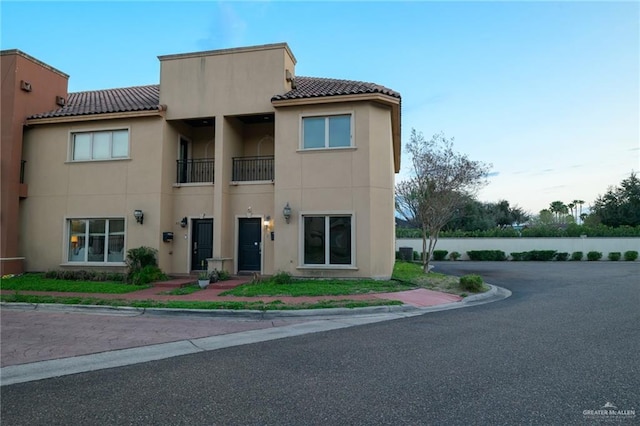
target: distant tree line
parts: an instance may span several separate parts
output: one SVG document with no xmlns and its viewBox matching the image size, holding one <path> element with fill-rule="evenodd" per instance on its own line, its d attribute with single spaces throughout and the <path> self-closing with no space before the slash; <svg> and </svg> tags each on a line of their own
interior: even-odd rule
<svg viewBox="0 0 640 426">
<path fill-rule="evenodd" d="M 622 181 L 618 187 L 610 187 L 604 195 L 599 196 L 587 210 L 584 200 L 575 199 L 568 203 L 554 201 L 550 203 L 549 208 L 541 210 L 538 215 L 534 216 L 517 206 L 510 206 L 509 201 L 503 200 L 494 203 L 488 202 L 481 202 L 471 196 L 466 196 L 456 209 L 451 218 L 442 228 L 440 237 L 577 237 L 583 235 L 591 237 L 619 237 L 640 236 L 640 181 L 633 171 L 630 176 Z M 396 233 L 399 238 L 416 238 L 421 236 L 415 230 L 412 222 L 398 219 L 396 229 Z"/>
</svg>

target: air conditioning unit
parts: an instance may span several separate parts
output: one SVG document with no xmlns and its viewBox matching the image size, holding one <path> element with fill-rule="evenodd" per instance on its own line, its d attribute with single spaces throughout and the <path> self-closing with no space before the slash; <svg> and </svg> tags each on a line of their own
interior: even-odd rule
<svg viewBox="0 0 640 426">
<path fill-rule="evenodd" d="M 64 106 L 66 103 L 66 99 L 64 97 L 60 96 L 56 96 L 56 104 L 60 106 Z"/>
<path fill-rule="evenodd" d="M 32 87 L 30 83 L 26 81 L 22 80 L 20 82 L 20 89 L 27 92 L 31 92 L 32 91 Z"/>
</svg>

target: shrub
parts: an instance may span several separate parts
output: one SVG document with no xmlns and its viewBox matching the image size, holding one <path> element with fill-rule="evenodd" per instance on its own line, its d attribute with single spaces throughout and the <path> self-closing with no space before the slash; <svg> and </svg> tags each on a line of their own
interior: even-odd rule
<svg viewBox="0 0 640 426">
<path fill-rule="evenodd" d="M 628 251 L 625 251 L 624 256 L 625 261 L 635 261 L 637 258 L 638 260 L 638 251 L 632 250 Z"/>
<path fill-rule="evenodd" d="M 156 266 L 150 265 L 146 265 L 131 277 L 131 283 L 135 285 L 143 285 L 148 284 L 155 281 L 159 281 L 166 280 L 167 276 Z"/>
<path fill-rule="evenodd" d="M 581 261 L 583 258 L 583 252 L 581 251 L 577 251 L 572 253 L 571 258 L 572 261 Z"/>
<path fill-rule="evenodd" d="M 529 259 L 527 260 L 538 261 L 549 261 L 553 260 L 554 256 L 555 256 L 556 252 L 555 250 L 532 250 L 528 252 L 529 254 Z"/>
<path fill-rule="evenodd" d="M 433 260 L 440 261 L 445 260 L 448 253 L 448 251 L 446 250 L 434 250 L 433 253 Z"/>
<path fill-rule="evenodd" d="M 137 248 L 129 249 L 127 253 L 126 262 L 128 268 L 127 281 L 134 283 L 141 281 L 136 276 L 141 273 L 142 270 L 148 266 L 155 267 L 157 268 L 157 250 L 149 247 L 142 246 Z M 145 277 L 141 280 L 147 279 Z M 146 284 L 147 282 L 140 284 Z"/>
<path fill-rule="evenodd" d="M 558 252 L 557 254 L 556 252 L 555 259 L 558 261 L 567 261 L 569 257 L 569 253 L 565 252 Z"/>
<path fill-rule="evenodd" d="M 449 259 L 453 261 L 454 261 L 458 260 L 461 256 L 460 252 L 454 251 L 449 254 Z"/>
<path fill-rule="evenodd" d="M 462 289 L 475 293 L 481 291 L 483 287 L 483 279 L 479 275 L 473 274 L 468 275 L 461 276 L 459 282 Z"/>
<path fill-rule="evenodd" d="M 480 261 L 502 261 L 506 260 L 506 256 L 504 252 L 500 250 L 477 250 L 473 251 L 468 251 L 467 254 L 471 260 Z"/>
<path fill-rule="evenodd" d="M 528 253 L 526 252 L 511 252 L 510 255 L 513 261 L 520 261 L 529 260 L 527 259 Z"/>
<path fill-rule="evenodd" d="M 395 254 L 395 259 L 398 260 L 403 260 L 402 256 L 401 255 L 400 251 L 396 251 Z"/>
<path fill-rule="evenodd" d="M 281 271 L 272 276 L 272 280 L 274 283 L 279 284 L 289 284 L 292 282 L 292 278 L 290 274 L 289 273 L 284 271 Z"/>
<path fill-rule="evenodd" d="M 619 261 L 621 258 L 621 253 L 619 252 L 609 252 L 608 255 L 608 259 L 611 261 Z"/>
<path fill-rule="evenodd" d="M 601 252 L 593 251 L 589 251 L 587 254 L 587 260 L 590 261 L 597 261 L 601 259 L 602 258 L 602 254 Z"/>
<path fill-rule="evenodd" d="M 221 271 L 217 271 L 218 275 L 218 279 L 221 281 L 229 280 L 231 278 L 230 273 L 224 270 L 219 270 Z"/>
</svg>

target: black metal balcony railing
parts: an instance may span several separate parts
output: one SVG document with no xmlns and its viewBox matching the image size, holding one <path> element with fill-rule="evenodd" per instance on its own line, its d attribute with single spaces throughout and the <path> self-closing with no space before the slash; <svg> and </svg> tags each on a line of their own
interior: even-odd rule
<svg viewBox="0 0 640 426">
<path fill-rule="evenodd" d="M 20 174 L 19 181 L 21 184 L 25 183 L 24 176 L 25 172 L 25 168 L 26 160 L 21 160 Z"/>
<path fill-rule="evenodd" d="M 177 160 L 177 183 L 214 183 L 214 158 L 208 158 L 206 159 L 197 159 Z"/>
<path fill-rule="evenodd" d="M 233 158 L 233 162 L 232 181 L 272 181 L 274 178 L 274 156 L 260 156 L 258 157 L 237 157 Z"/>
</svg>

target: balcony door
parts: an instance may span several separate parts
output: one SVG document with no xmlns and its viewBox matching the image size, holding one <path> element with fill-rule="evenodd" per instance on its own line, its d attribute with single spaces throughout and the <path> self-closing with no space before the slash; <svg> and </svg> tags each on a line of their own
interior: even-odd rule
<svg viewBox="0 0 640 426">
<path fill-rule="evenodd" d="M 194 219 L 192 222 L 192 243 L 191 270 L 207 270 L 207 259 L 212 258 L 213 248 L 213 219 Z"/>
<path fill-rule="evenodd" d="M 262 228 L 261 230 L 262 220 L 259 218 L 239 218 L 239 224 L 238 247 L 238 272 L 261 272 L 261 244 Z"/>
<path fill-rule="evenodd" d="M 179 156 L 179 169 L 178 173 L 179 177 L 179 183 L 184 183 L 189 182 L 188 177 L 188 161 L 189 141 L 182 137 L 180 137 Z"/>
</svg>

